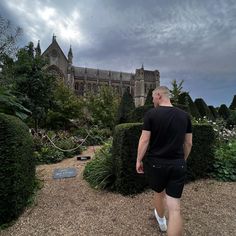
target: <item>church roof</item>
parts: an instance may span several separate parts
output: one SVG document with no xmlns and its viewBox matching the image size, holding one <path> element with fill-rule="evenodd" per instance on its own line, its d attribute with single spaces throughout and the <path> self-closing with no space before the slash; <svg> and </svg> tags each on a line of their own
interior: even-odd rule
<svg viewBox="0 0 236 236">
<path fill-rule="evenodd" d="M 129 81 L 130 81 L 133 76 L 133 74 L 131 73 L 121 72 L 105 70 L 96 69 L 92 68 L 80 67 L 74 67 L 75 78 L 76 77 L 78 77 L 87 75 L 88 77 L 97 79 L 97 78 L 101 79 L 116 80 Z"/>
<path fill-rule="evenodd" d="M 57 41 L 56 40 L 56 36 L 53 36 L 53 41 L 52 42 L 48 47 L 43 53 L 42 56 L 44 56 L 49 50 L 57 48 L 61 53 L 66 60 L 67 62 L 68 60 L 64 53 L 60 47 Z"/>
</svg>

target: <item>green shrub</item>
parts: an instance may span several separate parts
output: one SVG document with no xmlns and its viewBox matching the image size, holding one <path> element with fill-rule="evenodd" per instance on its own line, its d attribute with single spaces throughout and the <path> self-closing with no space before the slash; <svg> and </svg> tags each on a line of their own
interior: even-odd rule
<svg viewBox="0 0 236 236">
<path fill-rule="evenodd" d="M 206 117 L 211 120 L 214 120 L 214 117 L 210 110 L 205 102 L 202 98 L 199 98 L 194 101 L 196 102 L 194 102 L 202 118 L 205 117 Z"/>
<path fill-rule="evenodd" d="M 84 139 L 89 133 L 89 135 L 86 140 L 85 145 L 100 145 L 102 144 L 111 137 L 112 133 L 112 132 L 110 129 L 106 128 L 102 129 L 97 126 L 93 126 L 89 128 L 82 128 L 78 129 L 75 133 L 79 138 Z"/>
<path fill-rule="evenodd" d="M 136 173 L 136 164 L 137 150 L 139 139 L 141 133 L 142 127 L 141 123 L 129 123 L 116 126 L 113 140 L 112 155 L 114 160 L 115 172 L 115 182 L 114 186 L 115 190 L 125 195 L 128 194 L 132 194 L 142 192 L 146 188 L 147 184 L 146 180 L 145 175 L 141 175 Z M 215 134 L 212 127 L 209 125 L 193 125 L 193 147 L 190 156 L 187 162 L 188 170 L 188 181 L 207 177 L 209 175 L 209 171 L 212 171 L 213 167 L 214 159 L 214 154 Z M 145 168 L 145 159 L 144 157 L 144 170 Z"/>
<path fill-rule="evenodd" d="M 115 179 L 114 172 L 114 167 L 111 152 L 112 143 L 111 140 L 110 141 L 104 144 L 102 148 L 95 153 L 95 156 L 93 160 L 88 163 L 85 167 L 85 169 L 83 175 L 84 179 L 94 188 L 99 189 L 112 189 L 112 187 L 114 183 L 114 177 Z"/>
<path fill-rule="evenodd" d="M 17 218 L 27 204 L 28 200 L 33 192 L 34 191 L 35 175 L 35 160 L 33 157 L 33 141 L 31 135 L 30 137 L 29 129 L 24 123 L 17 118 L 9 115 L 0 114 L 0 186 L 0 224 L 7 223 Z"/>
<path fill-rule="evenodd" d="M 189 157 L 187 161 L 187 180 L 189 181 L 208 177 L 213 168 L 214 158 L 214 151 L 216 139 L 215 133 L 212 126 L 210 125 L 193 125 L 193 146 Z"/>
<path fill-rule="evenodd" d="M 37 164 L 47 164 L 56 163 L 62 161 L 65 157 L 63 152 L 49 145 L 45 145 L 38 151 L 34 152 L 34 156 Z"/>
<path fill-rule="evenodd" d="M 233 128 L 231 127 L 236 126 L 236 110 L 230 110 L 230 112 L 229 116 L 227 120 L 227 127 L 229 128 Z"/>
<path fill-rule="evenodd" d="M 226 105 L 224 104 L 222 104 L 219 109 L 218 112 L 220 117 L 221 117 L 226 120 L 228 119 L 230 115 L 230 111 Z"/>
<path fill-rule="evenodd" d="M 179 104 L 182 104 L 187 106 L 188 108 L 187 112 L 191 114 L 192 116 L 196 118 L 200 118 L 201 117 L 199 112 L 195 104 L 189 94 L 190 93 L 184 92 L 179 95 L 178 100 Z"/>
<path fill-rule="evenodd" d="M 219 115 L 215 107 L 213 106 L 208 106 L 208 107 L 216 120 L 217 119 L 219 118 Z"/>
<path fill-rule="evenodd" d="M 145 175 L 141 175 L 136 172 L 136 164 L 137 150 L 139 139 L 141 132 L 142 128 L 142 124 L 138 123 L 127 123 L 116 126 L 113 140 L 112 153 L 114 164 L 115 170 L 115 180 L 114 189 L 120 193 L 124 195 L 133 194 L 141 192 L 146 188 L 147 184 L 145 177 Z M 145 158 L 144 161 L 145 164 Z"/>
<path fill-rule="evenodd" d="M 220 145 L 216 150 L 214 166 L 213 171 L 213 177 L 214 177 L 219 180 L 226 181 L 236 181 L 236 140 L 232 141 L 234 142 L 225 143 Z"/>
</svg>

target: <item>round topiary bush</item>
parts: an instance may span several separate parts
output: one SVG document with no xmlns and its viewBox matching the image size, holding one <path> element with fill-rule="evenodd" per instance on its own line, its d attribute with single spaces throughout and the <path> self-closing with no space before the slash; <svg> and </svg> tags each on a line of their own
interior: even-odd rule
<svg viewBox="0 0 236 236">
<path fill-rule="evenodd" d="M 33 141 L 31 136 L 29 132 L 29 128 L 19 119 L 15 117 L 0 113 L 0 183 L 0 225 L 11 221 L 15 219 L 22 211 L 26 205 L 30 196 L 33 193 L 35 180 L 35 161 L 33 157 Z"/>
</svg>

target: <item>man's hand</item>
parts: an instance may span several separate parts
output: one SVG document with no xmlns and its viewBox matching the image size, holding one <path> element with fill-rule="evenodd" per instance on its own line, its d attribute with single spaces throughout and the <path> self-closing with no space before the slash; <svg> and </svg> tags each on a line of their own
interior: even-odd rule
<svg viewBox="0 0 236 236">
<path fill-rule="evenodd" d="M 142 174 L 144 174 L 143 165 L 142 160 L 141 162 L 137 160 L 136 165 L 136 169 L 137 173 Z"/>
</svg>

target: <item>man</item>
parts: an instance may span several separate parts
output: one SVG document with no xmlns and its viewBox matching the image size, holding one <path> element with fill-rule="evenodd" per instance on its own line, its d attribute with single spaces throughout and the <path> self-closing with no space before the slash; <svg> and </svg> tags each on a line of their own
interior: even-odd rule
<svg viewBox="0 0 236 236">
<path fill-rule="evenodd" d="M 178 236 L 183 234 L 182 218 L 180 212 L 180 200 L 184 185 L 186 173 L 186 159 L 188 158 L 192 145 L 192 128 L 191 121 L 187 113 L 177 108 L 172 106 L 170 99 L 170 92 L 168 88 L 164 86 L 158 86 L 153 92 L 153 98 L 154 108 L 147 112 L 144 118 L 144 123 L 142 133 L 139 141 L 136 168 L 138 173 L 143 174 L 144 172 L 142 160 L 149 146 L 147 158 L 147 175 L 150 187 L 155 191 L 154 198 L 154 213 L 161 231 L 167 231 L 168 236 Z M 165 198 L 169 214 L 168 230 L 167 228 L 166 219 L 164 215 L 165 211 Z"/>
</svg>

